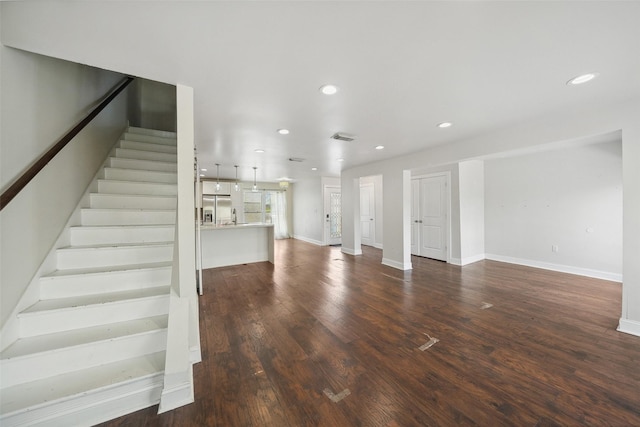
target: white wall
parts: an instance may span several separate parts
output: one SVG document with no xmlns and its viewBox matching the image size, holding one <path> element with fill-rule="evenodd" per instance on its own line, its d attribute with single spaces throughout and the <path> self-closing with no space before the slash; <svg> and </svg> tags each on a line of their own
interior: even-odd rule
<svg viewBox="0 0 640 427">
<path fill-rule="evenodd" d="M 622 268 L 622 153 L 620 141 L 605 143 L 486 161 L 485 165 L 486 189 L 486 252 L 490 258 L 516 261 L 525 264 L 547 267 L 617 280 L 621 280 Z M 558 247 L 558 252 L 551 251 L 554 245 Z"/>
<path fill-rule="evenodd" d="M 129 94 L 130 125 L 144 128 L 176 132 L 176 91 L 175 86 L 150 80 L 137 78 L 132 84 Z"/>
<path fill-rule="evenodd" d="M 28 186 L 0 213 L 1 255 L 1 322 L 4 323 L 55 241 L 88 185 L 126 125 L 127 103 L 126 95 L 122 94 L 52 160 Z M 0 114 L 2 121 L 0 136 L 0 183 L 4 190 L 29 165 L 87 114 L 101 97 L 119 83 L 123 75 L 63 61 L 1 46 L 1 87 Z"/>
<path fill-rule="evenodd" d="M 461 265 L 465 265 L 485 258 L 485 197 L 484 164 L 481 160 L 470 161 L 460 162 L 458 166 L 459 174 L 460 231 L 460 237 Z"/>
<path fill-rule="evenodd" d="M 323 198 L 321 177 L 315 177 L 306 179 L 300 179 L 293 184 L 293 237 L 320 245 L 323 244 Z"/>
</svg>

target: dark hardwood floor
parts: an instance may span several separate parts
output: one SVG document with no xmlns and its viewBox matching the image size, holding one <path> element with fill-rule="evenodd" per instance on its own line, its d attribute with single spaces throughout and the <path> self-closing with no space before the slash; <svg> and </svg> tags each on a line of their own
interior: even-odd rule
<svg viewBox="0 0 640 427">
<path fill-rule="evenodd" d="M 203 363 L 194 366 L 196 403 L 156 416 L 157 406 L 103 424 L 107 426 L 445 426 L 473 425 L 488 426 L 640 426 L 640 338 L 616 332 L 621 306 L 621 284 L 484 260 L 462 268 L 414 256 L 412 271 L 404 272 L 380 265 L 382 251 L 364 246 L 362 257 L 343 255 L 337 247 L 319 247 L 296 240 L 276 241 L 276 265 L 261 263 L 205 270 L 205 295 L 199 300 Z M 423 351 L 418 348 L 429 340 L 428 335 L 440 341 Z"/>
</svg>

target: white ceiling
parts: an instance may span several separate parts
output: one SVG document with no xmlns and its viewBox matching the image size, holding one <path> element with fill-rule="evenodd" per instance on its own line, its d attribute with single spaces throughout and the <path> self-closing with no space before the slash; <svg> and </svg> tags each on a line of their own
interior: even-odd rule
<svg viewBox="0 0 640 427">
<path fill-rule="evenodd" d="M 45 54 L 173 84 L 183 84 L 194 87 L 196 120 L 195 135 L 202 165 L 215 175 L 215 163 L 221 163 L 221 177 L 234 178 L 234 164 L 239 164 L 242 179 L 253 180 L 252 166 L 258 166 L 258 180 L 299 179 L 310 176 L 339 176 L 341 169 L 420 151 L 432 146 L 454 142 L 548 114 L 595 103 L 607 104 L 640 97 L 640 2 L 506 2 L 361 1 L 165 2 L 51 2 L 2 3 L 2 43 Z M 566 86 L 567 79 L 593 70 L 601 74 L 595 81 L 581 86 Z M 328 138 L 337 131 L 358 135 L 355 142 L 339 142 Z M 341 88 L 335 96 L 322 95 L 317 88 L 329 82 Z M 449 130 L 435 127 L 445 120 L 455 123 Z M 303 163 L 291 163 L 288 157 L 306 158 Z M 292 131 L 285 136 L 276 133 L 280 127 Z M 385 150 L 375 150 L 375 145 L 385 145 Z"/>
</svg>

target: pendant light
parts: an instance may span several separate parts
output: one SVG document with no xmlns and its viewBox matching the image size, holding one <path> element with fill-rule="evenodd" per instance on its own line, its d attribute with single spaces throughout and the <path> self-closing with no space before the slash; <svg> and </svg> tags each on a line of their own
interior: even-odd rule
<svg viewBox="0 0 640 427">
<path fill-rule="evenodd" d="M 240 187 L 239 188 L 238 177 L 238 165 L 233 166 L 235 167 L 235 191 L 238 192 Z"/>
<path fill-rule="evenodd" d="M 220 191 L 219 173 L 219 168 L 220 164 L 216 162 L 217 174 L 216 191 Z"/>
<path fill-rule="evenodd" d="M 257 167 L 254 166 L 253 168 L 254 172 L 254 183 L 252 191 L 256 192 L 257 190 L 256 173 Z"/>
</svg>

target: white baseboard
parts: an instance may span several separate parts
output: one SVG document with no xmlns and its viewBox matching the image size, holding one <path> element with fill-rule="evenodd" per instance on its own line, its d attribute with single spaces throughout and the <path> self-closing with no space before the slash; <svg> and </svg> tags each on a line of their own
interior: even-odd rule
<svg viewBox="0 0 640 427">
<path fill-rule="evenodd" d="M 566 273 L 579 275 L 589 277 L 618 282 L 622 283 L 622 274 L 589 269 L 571 266 L 556 264 L 533 260 L 524 259 L 492 254 L 485 254 L 486 259 L 491 260 L 527 266 Z"/>
<path fill-rule="evenodd" d="M 460 266 L 462 266 L 462 260 L 459 258 L 450 258 L 448 262 L 453 265 Z"/>
<path fill-rule="evenodd" d="M 378 249 L 383 249 L 383 244 L 381 243 L 374 243 L 373 247 L 377 248 Z"/>
<path fill-rule="evenodd" d="M 621 318 L 619 321 L 619 325 L 617 329 L 618 331 L 640 337 L 640 322 L 635 320 L 625 319 Z"/>
<path fill-rule="evenodd" d="M 168 381 L 165 375 L 165 386 L 162 392 L 161 398 L 158 411 L 159 414 L 163 413 L 194 402 L 193 371 L 192 365 L 191 365 L 187 374 L 179 373 L 173 376 L 173 380 L 169 379 Z M 168 383 L 174 385 L 170 386 L 167 386 Z M 183 377 L 185 380 L 180 381 Z"/>
<path fill-rule="evenodd" d="M 308 243 L 314 244 L 319 246 L 323 246 L 324 244 L 324 242 L 313 239 L 298 235 L 294 234 L 293 237 L 295 239 L 307 242 Z"/>
<path fill-rule="evenodd" d="M 411 262 L 407 263 L 404 263 L 393 260 L 387 258 L 383 258 L 381 263 L 384 265 L 401 270 L 405 271 L 406 270 L 411 270 L 412 268 L 412 264 Z"/>
<path fill-rule="evenodd" d="M 349 255 L 357 256 L 362 255 L 362 250 L 360 249 L 356 250 L 349 248 L 345 248 L 344 246 L 342 247 L 341 248 L 341 252 L 342 252 Z"/>
<path fill-rule="evenodd" d="M 477 262 L 485 259 L 485 254 L 479 254 L 474 256 L 468 257 L 462 259 L 460 264 L 458 265 L 462 265 L 462 266 Z"/>
<path fill-rule="evenodd" d="M 29 425 L 30 426 L 48 426 L 95 425 L 154 405 L 159 403 L 163 385 L 163 374 L 159 373 L 152 376 L 139 379 L 83 394 L 71 398 L 48 402 L 37 407 L 1 415 L 0 424 L 5 427 Z"/>
</svg>

